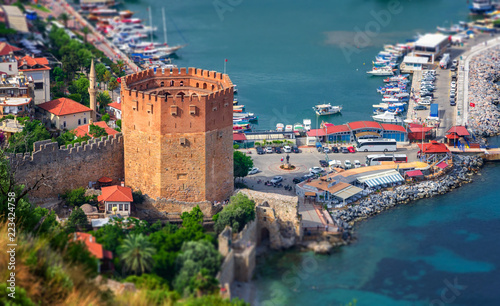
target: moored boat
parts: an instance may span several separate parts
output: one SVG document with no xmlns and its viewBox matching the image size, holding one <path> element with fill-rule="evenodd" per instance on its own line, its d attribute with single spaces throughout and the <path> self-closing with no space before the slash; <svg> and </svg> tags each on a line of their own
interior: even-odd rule
<svg viewBox="0 0 500 306">
<path fill-rule="evenodd" d="M 391 112 L 387 111 L 382 114 L 372 116 L 373 120 L 379 122 L 386 123 L 390 123 L 399 124 L 403 123 L 403 120 L 395 114 Z"/>
<path fill-rule="evenodd" d="M 327 104 L 322 104 L 314 106 L 313 109 L 316 113 L 316 114 L 320 116 L 323 115 L 330 115 L 338 113 L 340 113 L 342 109 L 342 106 L 333 106 L 329 103 Z"/>
</svg>

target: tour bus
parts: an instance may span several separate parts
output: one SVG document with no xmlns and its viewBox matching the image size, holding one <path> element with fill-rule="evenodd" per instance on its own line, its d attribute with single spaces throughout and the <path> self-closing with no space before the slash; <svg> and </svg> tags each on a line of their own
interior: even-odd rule
<svg viewBox="0 0 500 306">
<path fill-rule="evenodd" d="M 366 158 L 366 165 L 368 166 L 379 165 L 384 161 L 392 161 L 398 163 L 406 163 L 407 161 L 407 156 L 404 154 L 395 154 L 389 155 L 381 154 L 379 155 L 368 155 Z"/>
<path fill-rule="evenodd" d="M 380 138 L 376 139 L 359 139 L 358 142 L 357 151 L 360 152 L 389 152 L 387 151 L 393 152 L 397 150 L 397 143 L 395 139 L 385 139 Z"/>
</svg>

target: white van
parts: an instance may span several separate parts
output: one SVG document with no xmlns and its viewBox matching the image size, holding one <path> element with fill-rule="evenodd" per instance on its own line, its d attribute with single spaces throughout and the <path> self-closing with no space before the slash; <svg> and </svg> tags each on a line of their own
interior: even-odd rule
<svg viewBox="0 0 500 306">
<path fill-rule="evenodd" d="M 351 164 L 350 160 L 346 160 L 345 159 L 344 164 L 345 169 L 349 169 L 352 168 L 352 162 Z"/>
<path fill-rule="evenodd" d="M 292 151 L 290 146 L 285 146 L 283 147 L 284 153 L 291 153 Z"/>
</svg>

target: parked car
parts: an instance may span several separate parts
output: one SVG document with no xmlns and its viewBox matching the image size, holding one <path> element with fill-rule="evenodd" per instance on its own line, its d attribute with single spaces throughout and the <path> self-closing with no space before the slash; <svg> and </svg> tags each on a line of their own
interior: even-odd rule
<svg viewBox="0 0 500 306">
<path fill-rule="evenodd" d="M 318 167 L 313 167 L 309 169 L 310 173 L 317 174 L 319 174 L 324 171 L 322 168 Z"/>
<path fill-rule="evenodd" d="M 283 149 L 284 153 L 290 153 L 292 152 L 292 148 L 289 146 L 284 146 Z"/>
<path fill-rule="evenodd" d="M 323 153 L 323 147 L 321 146 L 319 147 L 317 147 L 317 151 L 321 153 L 322 151 Z"/>
<path fill-rule="evenodd" d="M 421 105 L 430 105 L 431 103 L 431 101 L 423 99 L 417 102 L 417 103 Z"/>
<path fill-rule="evenodd" d="M 347 148 L 349 152 L 350 153 L 354 153 L 357 151 L 354 149 L 355 148 L 351 146 Z"/>
<path fill-rule="evenodd" d="M 297 177 L 295 178 L 291 181 L 295 184 L 297 184 L 307 179 L 304 177 Z"/>
<path fill-rule="evenodd" d="M 352 162 L 351 164 L 350 160 L 346 160 L 345 159 L 344 164 L 345 169 L 350 169 L 352 166 Z"/>
<path fill-rule="evenodd" d="M 335 162 L 335 166 L 341 168 L 342 166 L 342 162 L 340 160 L 336 160 Z"/>
<path fill-rule="evenodd" d="M 310 174 L 307 174 L 303 176 L 306 180 L 310 178 L 312 178 L 316 175 L 312 173 L 308 173 Z"/>
<path fill-rule="evenodd" d="M 324 153 L 331 153 L 330 149 L 328 147 L 324 147 L 323 150 Z"/>
<path fill-rule="evenodd" d="M 457 66 L 458 65 L 458 61 L 456 58 L 454 61 L 453 59 L 452 65 Z"/>
<path fill-rule="evenodd" d="M 257 154 L 261 155 L 264 154 L 265 154 L 265 152 L 263 148 L 261 147 L 256 147 L 256 150 Z"/>
<path fill-rule="evenodd" d="M 273 148 L 271 146 L 267 146 L 269 147 L 266 147 L 266 153 L 273 153 Z"/>
<path fill-rule="evenodd" d="M 339 153 L 339 148 L 335 146 L 333 147 L 332 148 L 333 153 Z"/>
<path fill-rule="evenodd" d="M 354 167 L 357 168 L 361 167 L 361 164 L 359 160 L 354 160 Z"/>
<path fill-rule="evenodd" d="M 342 153 L 349 153 L 348 149 L 345 147 L 341 147 L 340 150 Z"/>
<path fill-rule="evenodd" d="M 281 176 L 276 176 L 272 178 L 270 182 L 274 184 L 277 183 L 279 183 L 283 181 L 283 177 Z"/>
<path fill-rule="evenodd" d="M 320 160 L 319 163 L 321 167 L 328 167 L 329 165 L 327 161 L 325 160 Z"/>
<path fill-rule="evenodd" d="M 451 106 L 455 106 L 456 104 L 455 99 L 450 98 L 450 104 Z"/>
<path fill-rule="evenodd" d="M 452 65 L 450 69 L 452 71 L 456 71 L 457 70 L 457 66 L 456 65 Z"/>
<path fill-rule="evenodd" d="M 414 107 L 414 110 L 427 110 L 427 107 L 423 105 L 418 105 Z"/>
<path fill-rule="evenodd" d="M 280 153 L 282 153 L 282 151 L 280 147 L 276 147 L 274 148 L 275 152 L 279 154 Z"/>
<path fill-rule="evenodd" d="M 292 148 L 292 152 L 295 153 L 299 153 L 300 152 L 298 147 L 297 146 L 293 146 Z"/>
<path fill-rule="evenodd" d="M 248 172 L 248 175 L 258 174 L 257 173 L 261 171 L 258 169 L 260 168 L 254 167 Z"/>
<path fill-rule="evenodd" d="M 421 91 L 421 97 L 434 97 L 433 93 L 431 92 L 424 92 L 422 93 Z"/>
</svg>

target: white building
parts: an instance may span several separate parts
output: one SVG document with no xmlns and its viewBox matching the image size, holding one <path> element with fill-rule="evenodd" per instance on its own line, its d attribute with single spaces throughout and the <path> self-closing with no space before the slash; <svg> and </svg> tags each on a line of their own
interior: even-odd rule
<svg viewBox="0 0 500 306">
<path fill-rule="evenodd" d="M 33 79 L 35 86 L 35 105 L 41 104 L 51 100 L 50 97 L 50 71 L 51 69 L 48 65 L 49 63 L 46 57 L 40 58 L 34 58 L 30 56 L 25 56 L 23 57 L 18 57 L 17 60 L 18 70 L 23 72 L 27 76 L 31 77 Z"/>
<path fill-rule="evenodd" d="M 426 34 L 421 37 L 415 42 L 415 46 L 413 56 L 421 56 L 428 57 L 431 63 L 434 63 L 436 57 L 442 54 L 446 50 L 449 43 L 448 36 L 441 34 Z"/>
</svg>

